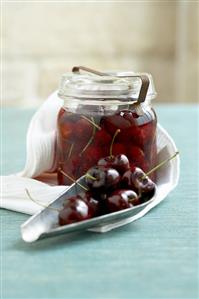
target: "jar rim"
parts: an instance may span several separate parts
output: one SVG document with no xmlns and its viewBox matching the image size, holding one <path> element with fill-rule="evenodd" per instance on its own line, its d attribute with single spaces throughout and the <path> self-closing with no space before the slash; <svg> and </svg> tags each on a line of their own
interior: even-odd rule
<svg viewBox="0 0 199 299">
<path fill-rule="evenodd" d="M 123 103 L 129 104 L 138 100 L 140 90 L 142 82 L 135 76 L 139 76 L 144 75 L 148 77 L 149 81 L 149 87 L 146 96 L 147 101 L 154 99 L 157 95 L 151 74 L 145 73 L 123 72 L 106 72 L 107 75 L 103 76 L 99 76 L 92 74 L 85 74 L 73 73 L 71 72 L 63 74 L 61 80 L 59 89 L 58 94 L 59 97 L 66 101 L 71 98 L 76 101 L 84 100 L 85 104 L 97 105 L 101 104 L 103 105 L 108 104 L 107 102 L 114 104 Z"/>
</svg>

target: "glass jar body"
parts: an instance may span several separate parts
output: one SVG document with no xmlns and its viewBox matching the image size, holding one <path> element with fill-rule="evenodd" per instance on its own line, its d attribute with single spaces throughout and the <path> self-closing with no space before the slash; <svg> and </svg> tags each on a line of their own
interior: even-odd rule
<svg viewBox="0 0 199 299">
<path fill-rule="evenodd" d="M 95 166 L 100 158 L 112 155 L 125 154 L 128 158 L 132 167 L 135 166 L 139 167 L 146 172 L 150 170 L 156 163 L 157 152 L 156 137 L 157 118 L 154 110 L 148 102 L 140 104 L 142 109 L 138 109 L 137 104 L 124 104 L 126 103 L 116 104 L 111 103 L 103 105 L 99 104 L 91 105 L 85 104 L 83 100 L 73 103 L 73 100 L 65 102 L 58 115 L 57 126 L 57 148 L 56 152 L 58 161 L 58 183 L 62 185 L 68 185 L 86 173 L 90 167 Z M 152 179 L 155 179 L 154 175 L 150 175 Z"/>
</svg>

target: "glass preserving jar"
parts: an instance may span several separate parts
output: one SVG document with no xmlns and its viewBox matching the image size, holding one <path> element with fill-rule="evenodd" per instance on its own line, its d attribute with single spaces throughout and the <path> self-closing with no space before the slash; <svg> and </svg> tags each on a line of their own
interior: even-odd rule
<svg viewBox="0 0 199 299">
<path fill-rule="evenodd" d="M 156 139 L 156 132 L 157 120 L 155 112 L 151 105 L 151 100 L 156 97 L 156 94 L 151 74 L 126 72 L 103 73 L 89 69 L 85 67 L 74 67 L 72 73 L 63 74 L 58 94 L 64 101 L 63 107 L 59 111 L 57 122 L 57 144 L 58 176 L 58 183 L 68 185 L 72 183 L 87 172 L 89 168 L 95 165 L 100 158 L 113 155 L 124 154 L 128 157 L 131 166 L 137 166 L 147 173 L 156 163 L 157 150 Z M 153 173 L 151 179 L 155 179 Z"/>
</svg>

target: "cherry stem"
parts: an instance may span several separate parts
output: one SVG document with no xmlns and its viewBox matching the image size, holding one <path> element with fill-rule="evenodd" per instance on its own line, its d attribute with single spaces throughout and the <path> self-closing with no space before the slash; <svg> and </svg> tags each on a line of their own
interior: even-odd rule
<svg viewBox="0 0 199 299">
<path fill-rule="evenodd" d="M 112 141 L 110 147 L 110 156 L 113 157 L 113 145 L 116 137 L 120 132 L 122 130 L 118 129 L 115 131 L 113 138 L 112 137 Z"/>
<path fill-rule="evenodd" d="M 88 142 L 81 152 L 81 154 L 84 152 L 93 141 L 96 131 L 96 127 L 94 126 L 93 125 L 93 130 L 92 135 Z M 92 117 L 93 122 L 94 124 L 94 120 Z"/>
<path fill-rule="evenodd" d="M 87 177 L 93 179 L 91 180 L 96 180 L 98 179 L 94 177 L 88 173 L 86 173 L 86 175 Z"/>
<path fill-rule="evenodd" d="M 93 118 L 92 120 L 83 115 L 81 115 L 81 117 L 89 122 L 98 129 L 101 130 L 101 127 L 96 124 Z"/>
<path fill-rule="evenodd" d="M 179 153 L 179 151 L 177 151 L 174 155 L 161 162 L 156 166 L 153 168 L 148 172 L 144 175 L 143 175 L 142 179 L 146 178 L 149 174 L 150 176 L 150 174 L 158 169 L 168 162 L 176 157 Z"/>
<path fill-rule="evenodd" d="M 66 173 L 61 169 L 58 169 L 58 171 L 62 173 L 62 174 L 68 178 L 74 183 L 78 185 L 83 189 L 86 191 L 88 191 L 88 189 L 80 183 L 78 182 L 73 178 Z"/>
<path fill-rule="evenodd" d="M 29 190 L 26 188 L 25 187 L 25 191 L 30 200 L 34 202 L 34 203 L 43 207 L 46 208 L 56 211 L 60 212 L 60 210 L 55 208 L 49 207 L 48 206 L 43 204 L 44 203 L 41 203 L 33 198 L 30 194 Z"/>
<path fill-rule="evenodd" d="M 72 143 L 70 147 L 68 155 L 67 160 L 70 158 L 74 145 L 74 143 Z"/>
</svg>

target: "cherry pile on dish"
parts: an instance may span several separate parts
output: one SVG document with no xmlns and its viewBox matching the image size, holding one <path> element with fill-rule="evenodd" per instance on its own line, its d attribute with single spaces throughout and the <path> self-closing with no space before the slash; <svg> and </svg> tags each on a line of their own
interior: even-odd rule
<svg viewBox="0 0 199 299">
<path fill-rule="evenodd" d="M 74 196 L 67 199 L 64 204 L 62 209 L 59 213 L 59 225 L 65 225 L 89 219 L 98 216 L 114 212 L 125 209 L 127 209 L 145 202 L 152 198 L 155 192 L 156 186 L 154 182 L 147 176 L 141 168 L 130 166 L 128 158 L 123 153 L 115 156 L 109 156 L 101 159 L 96 163 L 98 164 L 87 171 L 85 179 L 88 187 L 88 191 L 84 191 Z"/>
</svg>

